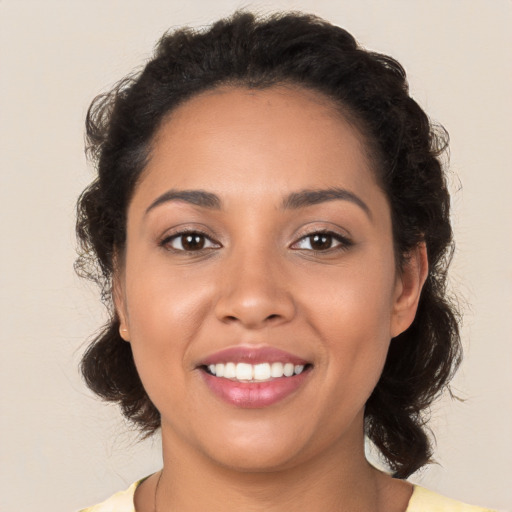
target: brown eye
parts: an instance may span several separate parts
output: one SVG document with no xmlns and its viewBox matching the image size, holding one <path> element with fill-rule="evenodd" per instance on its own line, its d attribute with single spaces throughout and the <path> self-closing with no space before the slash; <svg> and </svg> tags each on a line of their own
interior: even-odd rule
<svg viewBox="0 0 512 512">
<path fill-rule="evenodd" d="M 324 232 L 317 232 L 303 237 L 291 247 L 294 249 L 307 250 L 321 252 L 336 249 L 346 249 L 353 244 L 349 239 L 336 233 Z"/>
<path fill-rule="evenodd" d="M 308 237 L 310 240 L 310 245 L 313 250 L 325 250 L 331 248 L 333 240 L 332 235 L 326 234 L 316 234 Z"/>
<path fill-rule="evenodd" d="M 197 232 L 186 232 L 174 235 L 166 239 L 162 243 L 162 245 L 167 247 L 176 251 L 184 251 L 189 252 L 200 251 L 205 249 L 218 247 L 218 244 L 216 244 L 204 234 Z"/>
<path fill-rule="evenodd" d="M 197 250 L 204 248 L 205 243 L 205 239 L 203 235 L 197 234 L 189 234 L 181 236 L 181 244 L 184 250 L 192 251 Z"/>
</svg>

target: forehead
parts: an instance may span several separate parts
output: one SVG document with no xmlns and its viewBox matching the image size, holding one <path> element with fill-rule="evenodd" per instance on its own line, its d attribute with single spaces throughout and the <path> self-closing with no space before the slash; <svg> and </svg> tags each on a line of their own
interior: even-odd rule
<svg viewBox="0 0 512 512">
<path fill-rule="evenodd" d="M 139 182 L 139 189 L 149 196 L 161 193 L 163 188 L 206 189 L 222 195 L 243 195 L 246 199 L 252 195 L 255 200 L 261 196 L 284 195 L 292 189 L 309 189 L 339 186 L 344 188 L 361 190 L 376 187 L 376 182 L 367 153 L 363 136 L 331 100 L 319 93 L 296 87 L 277 86 L 265 89 L 250 89 L 239 87 L 223 87 L 200 94 L 182 104 L 168 115 L 153 140 L 149 162 Z"/>
</svg>

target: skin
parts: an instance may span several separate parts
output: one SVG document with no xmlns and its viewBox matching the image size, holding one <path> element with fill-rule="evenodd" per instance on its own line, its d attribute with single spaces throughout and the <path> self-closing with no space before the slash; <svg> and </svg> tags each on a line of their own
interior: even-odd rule
<svg viewBox="0 0 512 512">
<path fill-rule="evenodd" d="M 263 90 L 224 87 L 196 96 L 171 113 L 155 137 L 150 160 L 136 188 L 127 213 L 127 245 L 115 277 L 115 304 L 121 320 L 121 336 L 131 343 L 136 365 L 150 398 L 161 413 L 164 467 L 158 491 L 158 511 L 281 511 L 307 508 L 309 512 L 332 510 L 400 512 L 405 510 L 412 491 L 410 483 L 394 480 L 369 465 L 364 456 L 363 416 L 365 403 L 379 379 L 391 339 L 412 323 L 427 270 L 425 248 L 421 245 L 411 253 L 409 263 L 399 273 L 395 267 L 389 202 L 376 180 L 365 150 L 364 139 L 334 108 L 329 100 L 314 92 L 297 88 L 274 87 Z M 198 362 L 221 349 L 239 345 L 277 347 L 312 362 L 313 368 L 301 387 L 281 402 L 259 409 L 238 408 L 219 399 L 204 384 Z M 336 199 L 297 208 L 283 208 L 283 199 L 292 193 L 336 187 L 351 192 L 368 208 L 352 200 Z M 156 201 L 168 191 L 201 190 L 216 194 L 222 203 L 218 210 L 180 200 Z M 157 474 L 138 487 L 135 502 L 138 512 L 153 511 Z M 184 229 L 206 233 L 202 251 L 182 250 L 182 238 L 169 238 Z M 326 230 L 336 234 L 327 249 L 312 250 L 310 235 Z"/>
</svg>

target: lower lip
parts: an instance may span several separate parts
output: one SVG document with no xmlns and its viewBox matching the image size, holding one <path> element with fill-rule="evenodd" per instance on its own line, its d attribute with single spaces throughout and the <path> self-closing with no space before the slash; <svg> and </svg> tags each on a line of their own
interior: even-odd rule
<svg viewBox="0 0 512 512">
<path fill-rule="evenodd" d="M 310 369 L 306 369 L 300 374 L 289 377 L 275 378 L 271 380 L 263 382 L 246 382 L 234 381 L 229 379 L 216 377 L 203 370 L 201 372 L 206 383 L 211 391 L 225 402 L 240 408 L 263 408 L 274 404 L 284 399 L 294 393 L 304 382 L 310 373 Z"/>
</svg>

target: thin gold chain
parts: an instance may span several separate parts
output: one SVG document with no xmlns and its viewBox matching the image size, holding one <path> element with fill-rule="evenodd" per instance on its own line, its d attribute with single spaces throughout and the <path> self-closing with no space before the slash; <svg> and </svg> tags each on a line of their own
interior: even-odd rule
<svg viewBox="0 0 512 512">
<path fill-rule="evenodd" d="M 154 511 L 152 512 L 158 512 L 157 507 L 157 501 L 158 491 L 163 472 L 163 468 L 160 472 L 155 488 L 154 501 Z M 381 510 L 380 501 L 379 499 L 378 502 L 378 510 L 375 512 L 379 512 Z"/>
<path fill-rule="evenodd" d="M 154 512 L 157 512 L 157 497 L 160 481 L 162 477 L 163 471 L 163 469 L 162 469 L 158 478 L 155 489 L 154 500 Z"/>
</svg>

